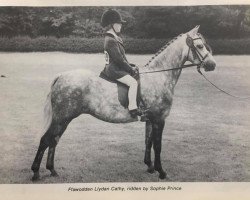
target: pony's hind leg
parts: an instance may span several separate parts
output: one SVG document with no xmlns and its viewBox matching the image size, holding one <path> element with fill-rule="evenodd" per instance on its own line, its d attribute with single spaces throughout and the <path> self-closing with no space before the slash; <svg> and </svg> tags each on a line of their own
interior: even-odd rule
<svg viewBox="0 0 250 200">
<path fill-rule="evenodd" d="M 52 137 L 51 135 L 51 139 L 49 147 L 47 161 L 46 165 L 46 169 L 50 170 L 51 174 L 51 176 L 58 176 L 58 175 L 54 168 L 54 160 L 55 150 L 60 138 L 66 129 L 68 124 L 68 122 L 66 123 L 54 125 L 54 131 Z"/>
<path fill-rule="evenodd" d="M 40 143 L 34 160 L 31 168 L 34 173 L 33 178 L 32 176 L 32 181 L 35 181 L 39 179 L 39 170 L 42 159 L 45 151 L 49 145 L 50 143 L 50 137 L 49 133 L 50 131 L 50 127 L 42 137 L 40 141 Z"/>
<path fill-rule="evenodd" d="M 146 146 L 145 151 L 144 162 L 148 167 L 147 172 L 152 173 L 154 172 L 154 167 L 151 160 L 151 150 L 153 141 L 152 140 L 152 123 L 150 121 L 146 121 L 145 136 L 145 144 Z"/>
<path fill-rule="evenodd" d="M 54 158 L 56 145 L 52 145 L 54 146 L 49 146 L 48 155 L 46 167 L 46 169 L 50 170 L 51 174 L 51 176 L 55 176 L 54 177 L 58 176 L 58 175 L 54 168 Z"/>
<path fill-rule="evenodd" d="M 50 170 L 52 176 L 56 176 L 56 173 L 54 169 L 54 160 L 55 148 L 59 140 L 59 139 L 65 130 L 68 124 L 69 123 L 65 123 L 62 125 L 60 125 L 54 122 L 52 122 L 50 126 L 46 132 L 42 137 L 40 141 L 39 147 L 37 152 L 33 163 L 31 168 L 34 173 L 33 178 L 32 176 L 32 181 L 35 181 L 39 179 L 39 170 L 41 163 L 45 151 L 49 146 L 47 165 L 46 163 L 46 168 Z"/>
</svg>

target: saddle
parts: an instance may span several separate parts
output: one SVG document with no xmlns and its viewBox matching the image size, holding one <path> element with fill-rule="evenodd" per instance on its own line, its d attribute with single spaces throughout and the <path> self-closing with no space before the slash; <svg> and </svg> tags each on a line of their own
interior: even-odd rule
<svg viewBox="0 0 250 200">
<path fill-rule="evenodd" d="M 99 77 L 104 79 L 109 82 L 117 84 L 118 94 L 118 99 L 120 103 L 124 108 L 128 108 L 129 102 L 128 95 L 129 87 L 126 85 L 118 81 L 114 80 L 112 80 L 108 77 L 107 77 L 105 73 L 101 72 L 99 76 Z M 137 97 L 137 106 L 140 107 L 145 107 L 145 105 L 141 97 L 140 82 L 140 78 L 137 79 L 138 84 Z"/>
</svg>

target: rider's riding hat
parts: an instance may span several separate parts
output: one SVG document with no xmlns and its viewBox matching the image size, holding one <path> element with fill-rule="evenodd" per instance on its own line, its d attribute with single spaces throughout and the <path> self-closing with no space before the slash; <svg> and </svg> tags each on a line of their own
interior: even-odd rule
<svg viewBox="0 0 250 200">
<path fill-rule="evenodd" d="M 113 9 L 108 9 L 110 10 L 105 11 L 102 16 L 101 21 L 101 26 L 104 27 L 105 27 L 111 24 L 118 23 L 126 23 L 126 21 L 124 21 L 121 17 L 121 15 L 117 11 Z"/>
</svg>

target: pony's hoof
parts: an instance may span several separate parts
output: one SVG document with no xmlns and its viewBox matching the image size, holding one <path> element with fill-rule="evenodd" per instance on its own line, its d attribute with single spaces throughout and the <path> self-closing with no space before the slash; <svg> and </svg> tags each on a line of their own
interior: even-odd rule
<svg viewBox="0 0 250 200">
<path fill-rule="evenodd" d="M 161 179 L 165 179 L 166 177 L 166 172 L 163 171 L 159 173 L 159 178 Z"/>
<path fill-rule="evenodd" d="M 155 170 L 153 166 L 149 166 L 151 167 L 148 167 L 147 172 L 151 174 L 155 172 Z"/>
<path fill-rule="evenodd" d="M 59 176 L 55 170 L 51 170 L 51 175 L 50 176 L 54 177 L 58 177 Z"/>
<path fill-rule="evenodd" d="M 34 173 L 34 174 L 31 180 L 34 182 L 39 180 L 40 178 L 40 177 L 39 173 Z"/>
</svg>

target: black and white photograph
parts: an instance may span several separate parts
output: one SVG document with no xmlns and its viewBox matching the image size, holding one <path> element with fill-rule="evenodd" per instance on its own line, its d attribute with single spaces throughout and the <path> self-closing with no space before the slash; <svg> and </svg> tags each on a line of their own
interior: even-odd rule
<svg viewBox="0 0 250 200">
<path fill-rule="evenodd" d="M 147 189 L 164 192 L 183 189 L 176 183 L 245 183 L 244 188 L 249 190 L 250 172 L 250 4 L 225 3 L 207 4 L 186 4 L 184 0 L 182 4 L 112 4 L 52 5 L 0 5 L 0 12 L 0 163 L 0 186 L 9 185 L 42 185 L 73 184 L 67 188 L 67 193 L 78 189 L 74 184 L 80 184 L 82 190 L 119 191 L 134 192 L 143 191 L 142 183 L 149 185 Z M 116 187 L 84 187 L 93 183 L 118 185 Z M 129 187 L 119 184 L 133 184 Z M 148 184 L 161 184 L 154 187 Z"/>
</svg>

